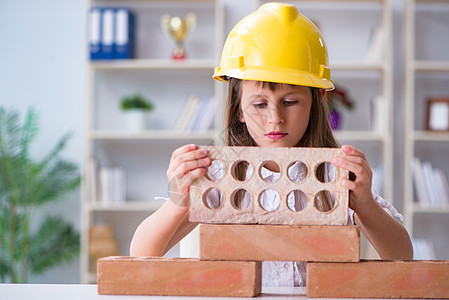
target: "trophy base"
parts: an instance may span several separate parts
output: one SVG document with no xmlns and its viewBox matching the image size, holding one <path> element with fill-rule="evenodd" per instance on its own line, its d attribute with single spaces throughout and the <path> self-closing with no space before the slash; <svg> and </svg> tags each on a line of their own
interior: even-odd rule
<svg viewBox="0 0 449 300">
<path fill-rule="evenodd" d="M 186 58 L 186 54 L 184 46 L 182 42 L 178 42 L 175 47 L 172 53 L 172 59 L 177 60 L 182 60 Z"/>
<path fill-rule="evenodd" d="M 182 60 L 186 58 L 185 54 L 173 54 L 171 58 L 175 60 Z"/>
</svg>

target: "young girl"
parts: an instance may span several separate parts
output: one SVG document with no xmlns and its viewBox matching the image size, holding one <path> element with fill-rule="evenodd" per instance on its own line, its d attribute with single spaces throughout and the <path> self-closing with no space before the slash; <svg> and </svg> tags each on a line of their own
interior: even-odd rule
<svg viewBox="0 0 449 300">
<path fill-rule="evenodd" d="M 327 51 L 322 37 L 317 28 L 292 5 L 269 2 L 239 22 L 230 33 L 224 47 L 220 67 L 215 69 L 214 79 L 228 82 L 228 93 L 225 108 L 226 143 L 230 146 L 285 147 L 339 147 L 331 132 L 327 118 L 326 91 L 334 89 L 328 67 Z M 137 229 L 132 240 L 130 251 L 131 256 L 162 256 L 198 225 L 188 221 L 189 199 L 189 188 L 194 180 L 206 174 L 211 163 L 207 151 L 199 150 L 197 146 L 190 144 L 173 151 L 167 174 L 170 185 L 169 200 L 157 211 L 142 222 Z M 413 258 L 411 242 L 406 230 L 382 208 L 388 208 L 398 218 L 402 217 L 389 203 L 373 192 L 371 187 L 372 171 L 363 153 L 348 145 L 340 147 L 345 154 L 331 161 L 334 166 L 348 170 L 351 174 L 350 179 L 343 179 L 338 183 L 349 190 L 350 222 L 357 225 L 375 248 L 382 259 L 395 260 L 407 260 Z M 305 286 L 305 262 L 263 262 L 263 286 Z M 275 180 L 279 173 L 276 166 L 267 164 L 261 174 L 267 181 Z M 329 203 L 327 195 L 321 195 L 324 210 Z M 294 176 L 304 176 L 304 170 L 296 168 Z M 264 204 L 268 206 L 277 199 L 267 197 Z M 242 194 L 241 205 L 245 206 L 246 197 Z M 217 197 L 208 201 L 220 201 Z M 250 171 L 243 169 L 243 173 Z"/>
</svg>

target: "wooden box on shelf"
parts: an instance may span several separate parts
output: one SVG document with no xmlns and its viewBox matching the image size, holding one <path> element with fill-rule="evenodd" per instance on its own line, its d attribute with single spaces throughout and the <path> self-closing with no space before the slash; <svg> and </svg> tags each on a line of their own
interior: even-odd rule
<svg viewBox="0 0 449 300">
<path fill-rule="evenodd" d="M 113 235 L 113 228 L 109 225 L 104 224 L 102 225 L 94 225 L 89 228 L 89 254 L 91 261 L 91 267 L 95 273 L 96 270 L 96 261 L 100 258 L 110 256 L 118 255 L 118 245 Z"/>
</svg>

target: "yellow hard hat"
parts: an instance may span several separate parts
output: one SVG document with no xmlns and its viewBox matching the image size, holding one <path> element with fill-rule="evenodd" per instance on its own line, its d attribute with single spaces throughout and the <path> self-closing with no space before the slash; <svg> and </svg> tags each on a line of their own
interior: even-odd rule
<svg viewBox="0 0 449 300">
<path fill-rule="evenodd" d="M 242 19 L 231 31 L 224 45 L 220 66 L 215 69 L 213 78 L 222 81 L 227 82 L 230 77 L 247 80 L 266 81 L 315 87 L 330 90 L 334 89 L 329 70 L 327 49 L 323 38 L 316 26 L 296 9 L 294 5 L 279 3 L 268 3 L 263 5 L 256 11 Z"/>
</svg>

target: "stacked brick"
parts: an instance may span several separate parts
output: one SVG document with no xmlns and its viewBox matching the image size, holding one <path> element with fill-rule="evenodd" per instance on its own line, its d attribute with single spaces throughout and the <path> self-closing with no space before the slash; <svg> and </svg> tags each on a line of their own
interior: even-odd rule
<svg viewBox="0 0 449 300">
<path fill-rule="evenodd" d="M 374 261 L 363 261 L 355 263 L 312 263 L 307 265 L 307 297 L 313 297 L 356 298 L 432 298 L 436 299 L 449 298 L 449 261 L 384 261 L 376 260 Z"/>
<path fill-rule="evenodd" d="M 200 227 L 200 259 L 144 257 L 111 257 L 98 260 L 98 294 L 159 295 L 237 297 L 254 297 L 261 293 L 261 261 L 307 261 L 307 297 L 369 298 L 449 298 L 449 261 L 360 261 L 360 235 L 357 227 L 347 225 L 348 191 L 342 190 L 337 183 L 342 176 L 349 176 L 344 170 L 335 170 L 332 182 L 321 182 L 316 176 L 320 163 L 328 162 L 340 153 L 338 149 L 287 148 L 283 149 L 248 147 L 205 147 L 213 159 L 220 160 L 225 169 L 223 177 L 217 180 L 207 177 L 197 180 L 191 188 L 191 204 L 189 220 L 202 223 Z M 267 186 L 277 191 L 282 200 L 277 210 L 267 211 L 256 200 Z M 268 161 L 275 161 L 281 169 L 281 177 L 274 183 L 259 182 L 263 179 L 258 173 L 262 165 Z M 307 196 L 307 206 L 300 211 L 293 211 L 287 204 L 287 194 L 293 190 L 301 190 Z M 253 166 L 257 173 L 247 181 L 240 181 L 232 174 L 236 164 L 243 160 Z M 322 212 L 314 205 L 315 194 L 322 191 L 328 191 L 333 194 L 335 202 L 330 210 Z M 290 180 L 287 170 L 299 157 L 308 171 L 306 178 L 299 182 Z M 235 205 L 232 198 L 236 190 L 244 189 L 251 195 L 252 203 L 243 209 Z M 219 189 L 223 200 L 218 206 L 211 205 L 206 195 L 212 189 Z"/>
<path fill-rule="evenodd" d="M 104 295 L 160 295 L 183 296 L 215 296 L 238 297 L 251 297 L 259 295 L 261 291 L 261 264 L 253 261 L 242 261 L 238 262 L 226 261 L 210 261 L 187 258 L 133 257 L 111 257 L 99 259 L 97 268 L 98 284 L 98 293 Z"/>
</svg>

